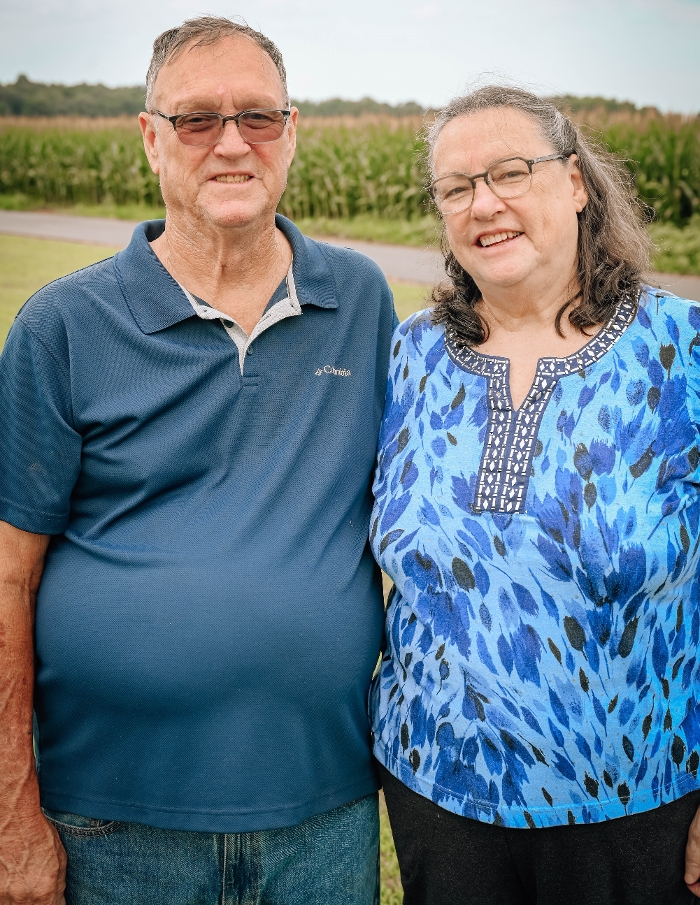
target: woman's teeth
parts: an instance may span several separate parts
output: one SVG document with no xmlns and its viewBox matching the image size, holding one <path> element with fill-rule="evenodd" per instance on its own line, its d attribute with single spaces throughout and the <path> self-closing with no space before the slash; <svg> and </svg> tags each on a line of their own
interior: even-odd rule
<svg viewBox="0 0 700 905">
<path fill-rule="evenodd" d="M 522 234 L 521 232 L 505 231 L 501 233 L 480 237 L 479 242 L 482 247 L 486 247 L 518 236 Z"/>
</svg>

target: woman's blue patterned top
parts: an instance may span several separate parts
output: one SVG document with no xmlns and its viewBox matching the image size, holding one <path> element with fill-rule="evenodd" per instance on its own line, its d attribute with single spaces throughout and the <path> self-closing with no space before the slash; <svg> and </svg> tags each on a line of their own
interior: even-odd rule
<svg viewBox="0 0 700 905">
<path fill-rule="evenodd" d="M 637 308 L 627 300 L 598 335 L 573 356 L 540 360 L 534 384 L 519 411 L 510 402 L 507 360 L 459 347 L 449 330 L 432 325 L 429 311 L 410 317 L 395 333 L 376 480 L 371 539 L 377 559 L 395 583 L 387 613 L 387 648 L 372 690 L 375 754 L 403 783 L 452 812 L 515 828 L 595 821 L 646 811 L 699 787 L 700 717 L 698 642 L 700 634 L 700 441 L 700 306 L 646 289 Z"/>
</svg>

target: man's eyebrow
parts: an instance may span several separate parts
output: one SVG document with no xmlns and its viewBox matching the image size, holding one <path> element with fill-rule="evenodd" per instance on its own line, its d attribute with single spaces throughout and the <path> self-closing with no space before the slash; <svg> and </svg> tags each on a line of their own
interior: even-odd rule
<svg viewBox="0 0 700 905">
<path fill-rule="evenodd" d="M 221 112 L 221 103 L 209 97 L 195 97 L 187 98 L 177 102 L 174 106 L 173 113 L 200 112 Z M 286 105 L 278 106 L 276 100 L 270 97 L 264 98 L 259 96 L 244 99 L 241 105 L 237 106 L 236 112 L 253 109 L 287 109 Z"/>
</svg>

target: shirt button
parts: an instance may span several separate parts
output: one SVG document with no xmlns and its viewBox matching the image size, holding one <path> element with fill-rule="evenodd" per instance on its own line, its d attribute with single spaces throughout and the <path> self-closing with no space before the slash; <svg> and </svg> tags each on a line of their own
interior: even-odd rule
<svg viewBox="0 0 700 905">
<path fill-rule="evenodd" d="M 253 349 L 252 346 L 249 346 L 247 350 L 247 354 L 250 355 L 254 354 L 253 353 Z"/>
</svg>

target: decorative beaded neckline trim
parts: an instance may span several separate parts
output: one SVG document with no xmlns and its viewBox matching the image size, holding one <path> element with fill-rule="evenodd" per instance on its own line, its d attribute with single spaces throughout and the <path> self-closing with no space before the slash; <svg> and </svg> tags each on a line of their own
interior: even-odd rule
<svg viewBox="0 0 700 905">
<path fill-rule="evenodd" d="M 569 356 L 561 358 L 541 358 L 538 362 L 534 380 L 518 411 L 512 409 L 509 390 L 509 359 L 488 355 L 459 344 L 451 327 L 445 329 L 445 348 L 451 360 L 462 370 L 487 378 L 489 422 L 479 472 L 473 506 L 473 510 L 515 513 L 524 511 L 525 502 L 538 431 L 544 411 L 560 378 L 586 370 L 610 350 L 633 320 L 636 312 L 636 302 L 628 297 L 621 301 L 607 324 L 581 349 Z"/>
</svg>

